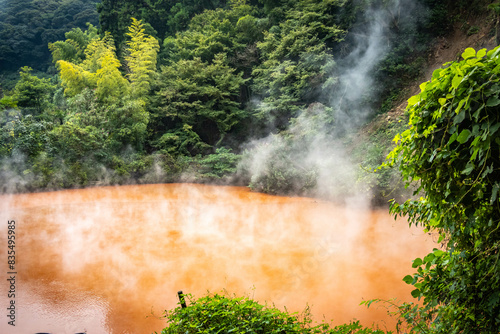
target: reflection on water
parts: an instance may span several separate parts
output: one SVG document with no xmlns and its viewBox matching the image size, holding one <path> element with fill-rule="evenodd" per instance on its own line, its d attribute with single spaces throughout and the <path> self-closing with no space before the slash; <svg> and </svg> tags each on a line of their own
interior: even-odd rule
<svg viewBox="0 0 500 334">
<path fill-rule="evenodd" d="M 178 289 L 201 297 L 207 290 L 216 292 L 224 289 L 231 293 L 246 294 L 262 302 L 269 301 L 293 311 L 300 311 L 309 303 L 316 320 L 331 319 L 338 324 L 356 318 L 367 324 L 392 325 L 383 309 L 359 307 L 361 299 L 392 298 L 408 299 L 410 288 L 400 280 L 408 273 L 412 273 L 411 260 L 434 248 L 432 240 L 421 231 L 409 229 L 405 221 L 395 221 L 384 211 L 368 211 L 361 207 L 343 208 L 327 202 L 306 198 L 278 197 L 249 192 L 246 188 L 180 184 L 96 188 L 0 197 L 0 218 L 3 226 L 0 236 L 0 249 L 7 249 L 7 220 L 16 220 L 17 279 L 16 286 L 16 328 L 9 327 L 4 319 L 0 324 L 0 333 L 32 333 L 41 332 L 64 333 L 149 333 L 162 330 L 166 323 L 159 318 L 164 310 L 176 307 Z M 0 305 L 8 305 L 7 284 L 1 284 Z M 6 258 L 2 256 L 2 276 L 8 271 Z"/>
</svg>

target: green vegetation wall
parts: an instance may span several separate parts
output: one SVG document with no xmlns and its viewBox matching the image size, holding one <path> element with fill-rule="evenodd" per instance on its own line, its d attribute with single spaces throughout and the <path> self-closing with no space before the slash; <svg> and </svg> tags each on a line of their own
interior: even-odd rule
<svg viewBox="0 0 500 334">
<path fill-rule="evenodd" d="M 419 270 L 412 276 L 408 275 L 404 280 L 415 287 L 412 295 L 424 301 L 423 312 L 425 316 L 412 324 L 416 333 L 420 333 L 419 326 L 430 329 L 432 333 L 462 333 L 497 333 L 500 326 L 500 273 L 498 264 L 500 240 L 500 165 L 500 47 L 490 51 L 468 48 L 462 55 L 463 61 L 450 63 L 434 72 L 431 80 L 420 85 L 421 93 L 409 99 L 410 128 L 395 138 L 398 144 L 388 157 L 390 164 L 397 163 L 407 183 L 416 182 L 419 186 L 415 193 L 422 191 L 422 196 L 417 200 L 409 200 L 402 204 L 394 202 L 391 211 L 398 215 L 408 215 L 411 224 L 424 226 L 426 230 L 439 232 L 445 251 L 436 250 L 423 258 L 416 259 L 412 265 Z M 409 319 L 418 312 L 407 313 Z"/>
<path fill-rule="evenodd" d="M 36 1 L 32 0 L 10 0 L 0 3 L 0 71 L 16 72 L 23 66 L 29 66 L 40 71 L 46 71 L 51 64 L 51 59 L 48 44 L 64 38 L 64 34 L 74 27 L 85 29 L 87 23 L 98 25 L 98 17 L 96 8 L 97 0 L 73 0 L 69 1 L 59 0 Z"/>
</svg>

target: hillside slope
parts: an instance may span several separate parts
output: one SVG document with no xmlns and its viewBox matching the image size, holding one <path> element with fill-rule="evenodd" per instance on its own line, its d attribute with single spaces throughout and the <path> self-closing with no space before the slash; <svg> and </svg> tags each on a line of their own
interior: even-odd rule
<svg viewBox="0 0 500 334">
<path fill-rule="evenodd" d="M 405 114 L 408 98 L 420 92 L 420 84 L 430 79 L 434 70 L 438 69 L 448 62 L 457 61 L 465 49 L 471 47 L 477 50 L 484 48 L 490 50 L 498 45 L 496 33 L 498 22 L 493 12 L 485 9 L 479 13 L 464 13 L 456 14 L 462 19 L 457 19 L 450 33 L 436 39 L 427 53 L 425 63 L 420 76 L 406 86 L 402 87 L 400 95 L 388 112 L 378 114 L 367 124 L 361 128 L 352 138 L 351 149 L 361 165 L 368 171 L 361 180 L 368 181 L 372 191 L 372 204 L 379 206 L 386 206 L 390 198 L 400 199 L 407 198 L 412 195 L 410 190 L 405 190 L 399 176 L 399 172 L 395 170 L 380 170 L 376 173 L 371 172 L 382 163 L 386 155 L 394 145 L 392 141 L 395 135 L 406 128 L 408 119 Z"/>
</svg>

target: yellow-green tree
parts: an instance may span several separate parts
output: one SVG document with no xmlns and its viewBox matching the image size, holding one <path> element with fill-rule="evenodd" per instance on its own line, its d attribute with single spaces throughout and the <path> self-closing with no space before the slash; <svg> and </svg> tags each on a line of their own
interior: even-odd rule
<svg viewBox="0 0 500 334">
<path fill-rule="evenodd" d="M 59 70 L 61 81 L 62 86 L 64 87 L 64 91 L 65 95 L 70 97 L 74 96 L 78 94 L 86 88 L 94 89 L 96 87 L 96 83 L 95 74 L 85 71 L 83 67 L 64 60 L 58 60 L 57 65 Z"/>
<path fill-rule="evenodd" d="M 85 50 L 85 58 L 81 64 L 76 64 L 63 60 L 56 61 L 60 71 L 61 83 L 65 88 L 65 94 L 68 96 L 74 96 L 82 92 L 84 88 L 96 89 L 96 94 L 99 100 L 105 102 L 120 99 L 127 93 L 129 84 L 119 70 L 120 63 L 116 56 L 113 41 L 110 35 L 106 34 L 103 38 L 93 39 L 87 46 Z"/>
<path fill-rule="evenodd" d="M 100 68 L 96 71 L 97 85 L 96 93 L 98 98 L 102 101 L 112 100 L 125 96 L 129 88 L 129 84 L 119 71 L 120 63 L 113 52 L 107 51 L 100 57 Z"/>
<path fill-rule="evenodd" d="M 140 150 L 145 142 L 147 126 L 149 122 L 149 114 L 145 107 L 145 101 L 150 89 L 151 80 L 156 68 L 156 58 L 159 48 L 158 42 L 152 37 L 144 33 L 143 22 L 134 19 L 129 30 L 130 41 L 126 51 L 125 64 L 120 63 L 117 57 L 114 41 L 111 35 L 107 33 L 101 38 L 96 38 L 89 41 L 84 51 L 84 56 L 82 60 L 61 59 L 57 61 L 62 84 L 65 88 L 65 95 L 77 100 L 81 96 L 90 94 L 96 98 L 100 116 L 104 113 L 107 121 L 101 128 L 109 132 L 109 138 L 124 145 L 130 145 Z M 124 76 L 123 71 L 129 71 L 128 75 Z M 54 52 L 60 49 L 53 47 Z"/>
<path fill-rule="evenodd" d="M 52 54 L 53 62 L 55 63 L 59 60 L 63 60 L 70 61 L 74 63 L 81 63 L 85 58 L 85 51 L 88 44 L 93 40 L 99 38 L 98 29 L 89 23 L 88 25 L 88 29 L 84 31 L 79 28 L 75 28 L 65 33 L 66 41 L 57 41 L 53 43 L 49 43 L 48 46 Z"/>
<path fill-rule="evenodd" d="M 132 23 L 127 34 L 126 35 L 131 39 L 127 42 L 128 50 L 127 48 L 128 54 L 125 58 L 130 72 L 128 76 L 131 83 L 131 97 L 141 99 L 149 92 L 152 75 L 156 72 L 157 56 L 159 49 L 159 44 L 155 37 L 143 33 L 145 30 L 141 21 L 132 18 Z"/>
<path fill-rule="evenodd" d="M 80 62 L 61 59 L 57 61 L 66 96 L 74 96 L 82 92 L 84 88 L 96 89 L 96 95 L 101 102 L 110 102 L 130 98 L 144 102 L 144 98 L 149 91 L 152 77 L 156 70 L 157 56 L 159 49 L 159 42 L 153 37 L 144 33 L 143 22 L 133 19 L 127 35 L 131 38 L 127 45 L 126 67 L 129 71 L 127 81 L 120 70 L 121 64 L 116 55 L 114 41 L 111 35 L 107 33 L 101 38 L 95 38 L 89 41 L 84 52 L 84 59 Z M 55 59 L 60 58 L 60 48 L 52 47 Z"/>
</svg>

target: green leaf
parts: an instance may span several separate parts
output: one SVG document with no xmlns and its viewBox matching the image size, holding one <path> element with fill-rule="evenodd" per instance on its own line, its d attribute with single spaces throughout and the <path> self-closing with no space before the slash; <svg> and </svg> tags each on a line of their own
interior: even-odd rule
<svg viewBox="0 0 500 334">
<path fill-rule="evenodd" d="M 477 53 L 476 57 L 479 58 L 484 58 L 482 57 L 486 56 L 487 52 L 485 48 L 482 49 L 477 52 Z"/>
<path fill-rule="evenodd" d="M 490 131 L 490 135 L 493 135 L 500 127 L 500 123 L 498 123 L 494 124 L 492 127 L 491 125 Z"/>
<path fill-rule="evenodd" d="M 403 279 L 404 282 L 408 284 L 412 284 L 413 282 L 413 277 L 410 275 L 406 275 Z"/>
<path fill-rule="evenodd" d="M 422 82 L 424 83 L 420 84 L 419 88 L 420 86 L 421 91 L 425 91 L 426 87 L 429 83 L 428 80 L 427 82 Z"/>
<path fill-rule="evenodd" d="M 495 202 L 497 198 L 499 189 L 500 189 L 500 186 L 498 182 L 496 182 L 493 187 L 492 192 L 492 194 L 490 200 L 490 205 L 493 205 Z"/>
<path fill-rule="evenodd" d="M 458 136 L 457 132 L 454 132 L 450 138 L 447 144 L 448 145 L 452 144 L 457 138 Z"/>
<path fill-rule="evenodd" d="M 458 124 L 462 122 L 465 118 L 466 115 L 465 110 L 460 111 L 454 118 L 453 123 L 454 124 Z"/>
<path fill-rule="evenodd" d="M 421 295 L 421 293 L 419 289 L 416 289 L 412 291 L 411 294 L 414 298 L 419 298 Z"/>
<path fill-rule="evenodd" d="M 462 57 L 465 61 L 466 60 L 470 58 L 476 57 L 476 51 L 472 48 L 468 48 L 462 53 Z"/>
<path fill-rule="evenodd" d="M 401 137 L 404 138 L 405 138 L 411 135 L 411 131 L 412 130 L 409 129 L 405 130 L 405 131 L 401 133 Z"/>
<path fill-rule="evenodd" d="M 474 164 L 470 162 L 470 163 L 467 164 L 466 167 L 461 173 L 462 174 L 468 175 L 474 170 L 475 166 Z"/>
<path fill-rule="evenodd" d="M 498 96 L 491 96 L 486 103 L 487 108 L 488 107 L 492 107 L 496 106 L 500 104 L 500 98 L 499 100 Z"/>
<path fill-rule="evenodd" d="M 423 262 L 421 258 L 417 258 L 413 261 L 412 266 L 414 268 L 416 268 L 420 266 L 420 264 L 421 266 Z"/>
<path fill-rule="evenodd" d="M 458 135 L 457 140 L 458 142 L 462 144 L 466 142 L 467 142 L 471 135 L 471 134 L 470 130 L 466 129 L 465 129 Z"/>
<path fill-rule="evenodd" d="M 433 253 L 429 253 L 429 254 L 425 256 L 424 261 L 425 263 L 432 262 L 435 258 L 435 254 Z"/>
<path fill-rule="evenodd" d="M 452 80 L 452 87 L 455 89 L 457 89 L 462 81 L 463 80 L 463 76 L 457 74 Z"/>
<path fill-rule="evenodd" d="M 443 251 L 438 249 L 434 249 L 433 252 L 433 253 L 436 257 L 440 257 L 444 255 L 445 254 L 447 253 Z"/>
<path fill-rule="evenodd" d="M 478 152 L 479 154 L 479 149 L 475 149 L 474 148 L 473 153 L 470 160 L 473 161 L 476 159 Z M 476 138 L 476 139 L 480 139 L 478 138 L 480 137 Z"/>
<path fill-rule="evenodd" d="M 466 103 L 467 99 L 463 98 L 465 99 L 460 100 L 460 101 L 457 108 L 456 107 L 455 113 L 458 114 L 462 108 L 465 103 Z"/>
<path fill-rule="evenodd" d="M 420 101 L 420 99 L 418 95 L 416 95 L 412 96 L 409 100 L 408 98 L 408 106 L 412 106 L 416 104 Z"/>
</svg>

